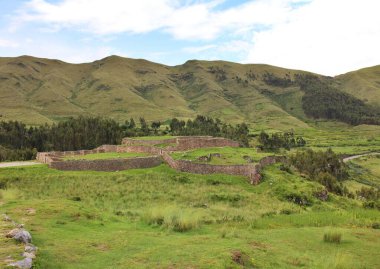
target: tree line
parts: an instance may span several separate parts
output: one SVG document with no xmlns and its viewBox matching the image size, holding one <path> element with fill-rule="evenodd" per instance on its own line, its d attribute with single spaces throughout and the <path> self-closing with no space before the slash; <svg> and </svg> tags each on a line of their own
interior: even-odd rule
<svg viewBox="0 0 380 269">
<path fill-rule="evenodd" d="M 369 124 L 380 125 L 380 107 L 372 106 L 365 103 L 361 100 L 347 93 L 341 91 L 332 86 L 331 83 L 316 76 L 307 74 L 303 75 L 299 74 L 295 76 L 297 84 L 299 85 L 301 90 L 305 93 L 302 99 L 302 106 L 304 111 L 307 116 L 314 118 L 335 119 L 352 125 Z"/>
<path fill-rule="evenodd" d="M 223 122 L 219 119 L 214 119 L 209 117 L 198 115 L 194 120 L 190 120 L 184 121 L 173 118 L 170 123 L 170 133 L 173 135 L 181 135 L 185 136 L 198 135 L 207 135 L 223 137 L 231 139 L 240 142 L 240 144 L 244 146 L 248 146 L 249 130 L 247 124 L 244 123 L 238 124 L 234 126 Z"/>
<path fill-rule="evenodd" d="M 64 121 L 58 123 L 48 124 L 36 127 L 28 127 L 24 123 L 16 121 L 0 121 L 0 161 L 27 160 L 35 158 L 37 151 L 41 152 L 46 151 L 61 151 L 87 149 L 92 149 L 104 144 L 120 144 L 123 137 L 162 135 L 172 134 L 173 135 L 207 135 L 225 137 L 239 141 L 243 145 L 248 145 L 248 128 L 246 124 L 239 124 L 235 126 L 221 122 L 220 120 L 202 116 L 197 116 L 194 120 L 182 121 L 174 118 L 170 121 L 170 125 L 165 128 L 161 128 L 162 123 L 158 121 L 154 121 L 149 124 L 143 117 L 140 117 L 137 124 L 133 118 L 126 120 L 122 125 L 111 119 L 96 117 L 87 117 L 81 116 L 77 118 L 70 118 Z"/>
<path fill-rule="evenodd" d="M 261 144 L 257 147 L 262 150 L 277 150 L 281 148 L 285 148 L 285 149 L 289 150 L 292 148 L 298 147 L 302 147 L 306 145 L 306 142 L 304 138 L 300 136 L 295 136 L 293 131 L 290 131 L 282 133 L 274 133 L 270 135 L 268 134 L 264 131 L 262 131 L 258 138 L 258 142 Z"/>
</svg>

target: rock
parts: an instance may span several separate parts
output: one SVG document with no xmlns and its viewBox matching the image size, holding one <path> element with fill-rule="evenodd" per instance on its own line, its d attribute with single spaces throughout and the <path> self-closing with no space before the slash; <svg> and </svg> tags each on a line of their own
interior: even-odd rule
<svg viewBox="0 0 380 269">
<path fill-rule="evenodd" d="M 25 230 L 20 230 L 13 238 L 18 241 L 21 242 L 26 243 L 30 243 L 32 239 L 32 238 L 29 232 Z"/>
<path fill-rule="evenodd" d="M 219 153 L 212 153 L 208 156 L 213 157 L 221 158 L 223 156 Z"/>
<path fill-rule="evenodd" d="M 26 209 L 27 216 L 28 215 L 35 215 L 36 211 L 37 210 L 33 208 L 30 208 Z"/>
<path fill-rule="evenodd" d="M 199 156 L 197 160 L 203 162 L 209 162 L 211 158 L 208 156 L 200 156 L 200 158 Z"/>
<path fill-rule="evenodd" d="M 36 258 L 36 255 L 33 253 L 25 252 L 21 255 L 26 258 L 31 258 L 32 259 Z"/>
<path fill-rule="evenodd" d="M 19 228 L 24 228 L 24 224 L 16 224 L 16 227 Z"/>
<path fill-rule="evenodd" d="M 22 231 L 22 229 L 18 228 L 14 228 L 16 229 L 13 229 L 6 234 L 7 239 L 8 238 L 12 238 L 18 233 Z"/>
<path fill-rule="evenodd" d="M 28 269 L 32 268 L 32 259 L 30 258 L 25 258 L 25 259 L 12 263 L 11 262 L 8 266 L 14 267 L 22 269 Z"/>
<path fill-rule="evenodd" d="M 253 160 L 250 156 L 246 155 L 245 155 L 244 154 L 243 159 L 249 163 L 253 163 Z"/>
<path fill-rule="evenodd" d="M 327 201 L 329 197 L 328 191 L 325 189 L 323 189 L 323 190 L 315 192 L 314 195 L 317 198 L 322 201 Z"/>
<path fill-rule="evenodd" d="M 3 220 L 6 221 L 11 221 L 11 218 L 5 214 L 3 214 Z"/>
<path fill-rule="evenodd" d="M 30 253 L 36 253 L 38 249 L 37 247 L 32 244 L 29 243 L 25 245 L 24 251 Z"/>
<path fill-rule="evenodd" d="M 256 185 L 260 183 L 262 177 L 260 173 L 256 173 L 250 176 L 250 182 L 252 185 Z"/>
</svg>

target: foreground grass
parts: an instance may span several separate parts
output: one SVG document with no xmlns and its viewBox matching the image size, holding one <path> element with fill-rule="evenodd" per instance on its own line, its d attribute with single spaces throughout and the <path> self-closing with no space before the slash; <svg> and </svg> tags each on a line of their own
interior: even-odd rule
<svg viewBox="0 0 380 269">
<path fill-rule="evenodd" d="M 140 157 L 147 156 L 150 154 L 142 153 L 138 153 L 128 152 L 122 153 L 114 152 L 110 152 L 108 153 L 98 153 L 83 155 L 69 156 L 64 158 L 64 160 L 78 160 L 80 159 L 85 160 L 89 160 L 108 159 L 129 158 L 136 157 Z"/>
<path fill-rule="evenodd" d="M 175 172 L 164 165 L 151 169 L 116 172 L 66 172 L 49 169 L 42 166 L 2 169 L 1 173 L 3 210 L 28 226 L 34 238 L 34 243 L 41 247 L 35 268 L 242 268 L 231 259 L 231 252 L 239 251 L 248 256 L 253 266 L 260 268 L 380 268 L 380 262 L 376 257 L 380 249 L 380 231 L 370 227 L 380 220 L 380 211 L 361 208 L 360 202 L 332 195 L 327 202 L 321 202 L 312 195 L 320 187 L 317 183 L 307 181 L 297 175 L 284 172 L 275 165 L 265 170 L 265 180 L 256 187 L 249 185 L 245 178 L 222 175 L 195 175 Z M 331 227 L 338 228 L 342 236 L 341 244 L 326 244 L 323 240 L 324 235 Z M 300 206 L 288 201 L 289 195 L 302 195 L 311 201 L 309 206 Z M 36 214 L 31 216 L 26 213 L 28 208 L 36 208 Z"/>
</svg>

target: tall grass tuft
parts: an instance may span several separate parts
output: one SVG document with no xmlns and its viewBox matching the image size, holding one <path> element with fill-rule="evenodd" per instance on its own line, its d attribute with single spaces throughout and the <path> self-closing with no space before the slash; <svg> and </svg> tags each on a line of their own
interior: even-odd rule
<svg viewBox="0 0 380 269">
<path fill-rule="evenodd" d="M 339 244 L 341 243 L 342 235 L 340 232 L 332 231 L 330 231 L 325 233 L 323 238 L 324 242 L 330 243 L 334 243 Z"/>
<path fill-rule="evenodd" d="M 159 226 L 178 232 L 185 232 L 200 227 L 201 219 L 200 215 L 193 211 L 189 211 L 185 210 L 175 207 L 170 207 L 166 208 L 155 208 L 150 210 L 143 215 L 143 220 L 150 225 Z"/>
</svg>

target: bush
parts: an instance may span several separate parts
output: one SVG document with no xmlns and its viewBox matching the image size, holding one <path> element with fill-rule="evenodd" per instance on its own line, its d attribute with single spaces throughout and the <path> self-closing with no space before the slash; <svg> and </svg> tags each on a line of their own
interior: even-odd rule
<svg viewBox="0 0 380 269">
<path fill-rule="evenodd" d="M 363 207 L 369 209 L 376 209 L 380 210 L 380 203 L 379 201 L 375 201 L 371 200 L 372 201 L 367 201 L 363 202 Z"/>
<path fill-rule="evenodd" d="M 330 232 L 332 231 L 325 233 L 323 238 L 324 242 L 331 243 L 341 244 L 342 234 L 338 232 Z"/>
</svg>

